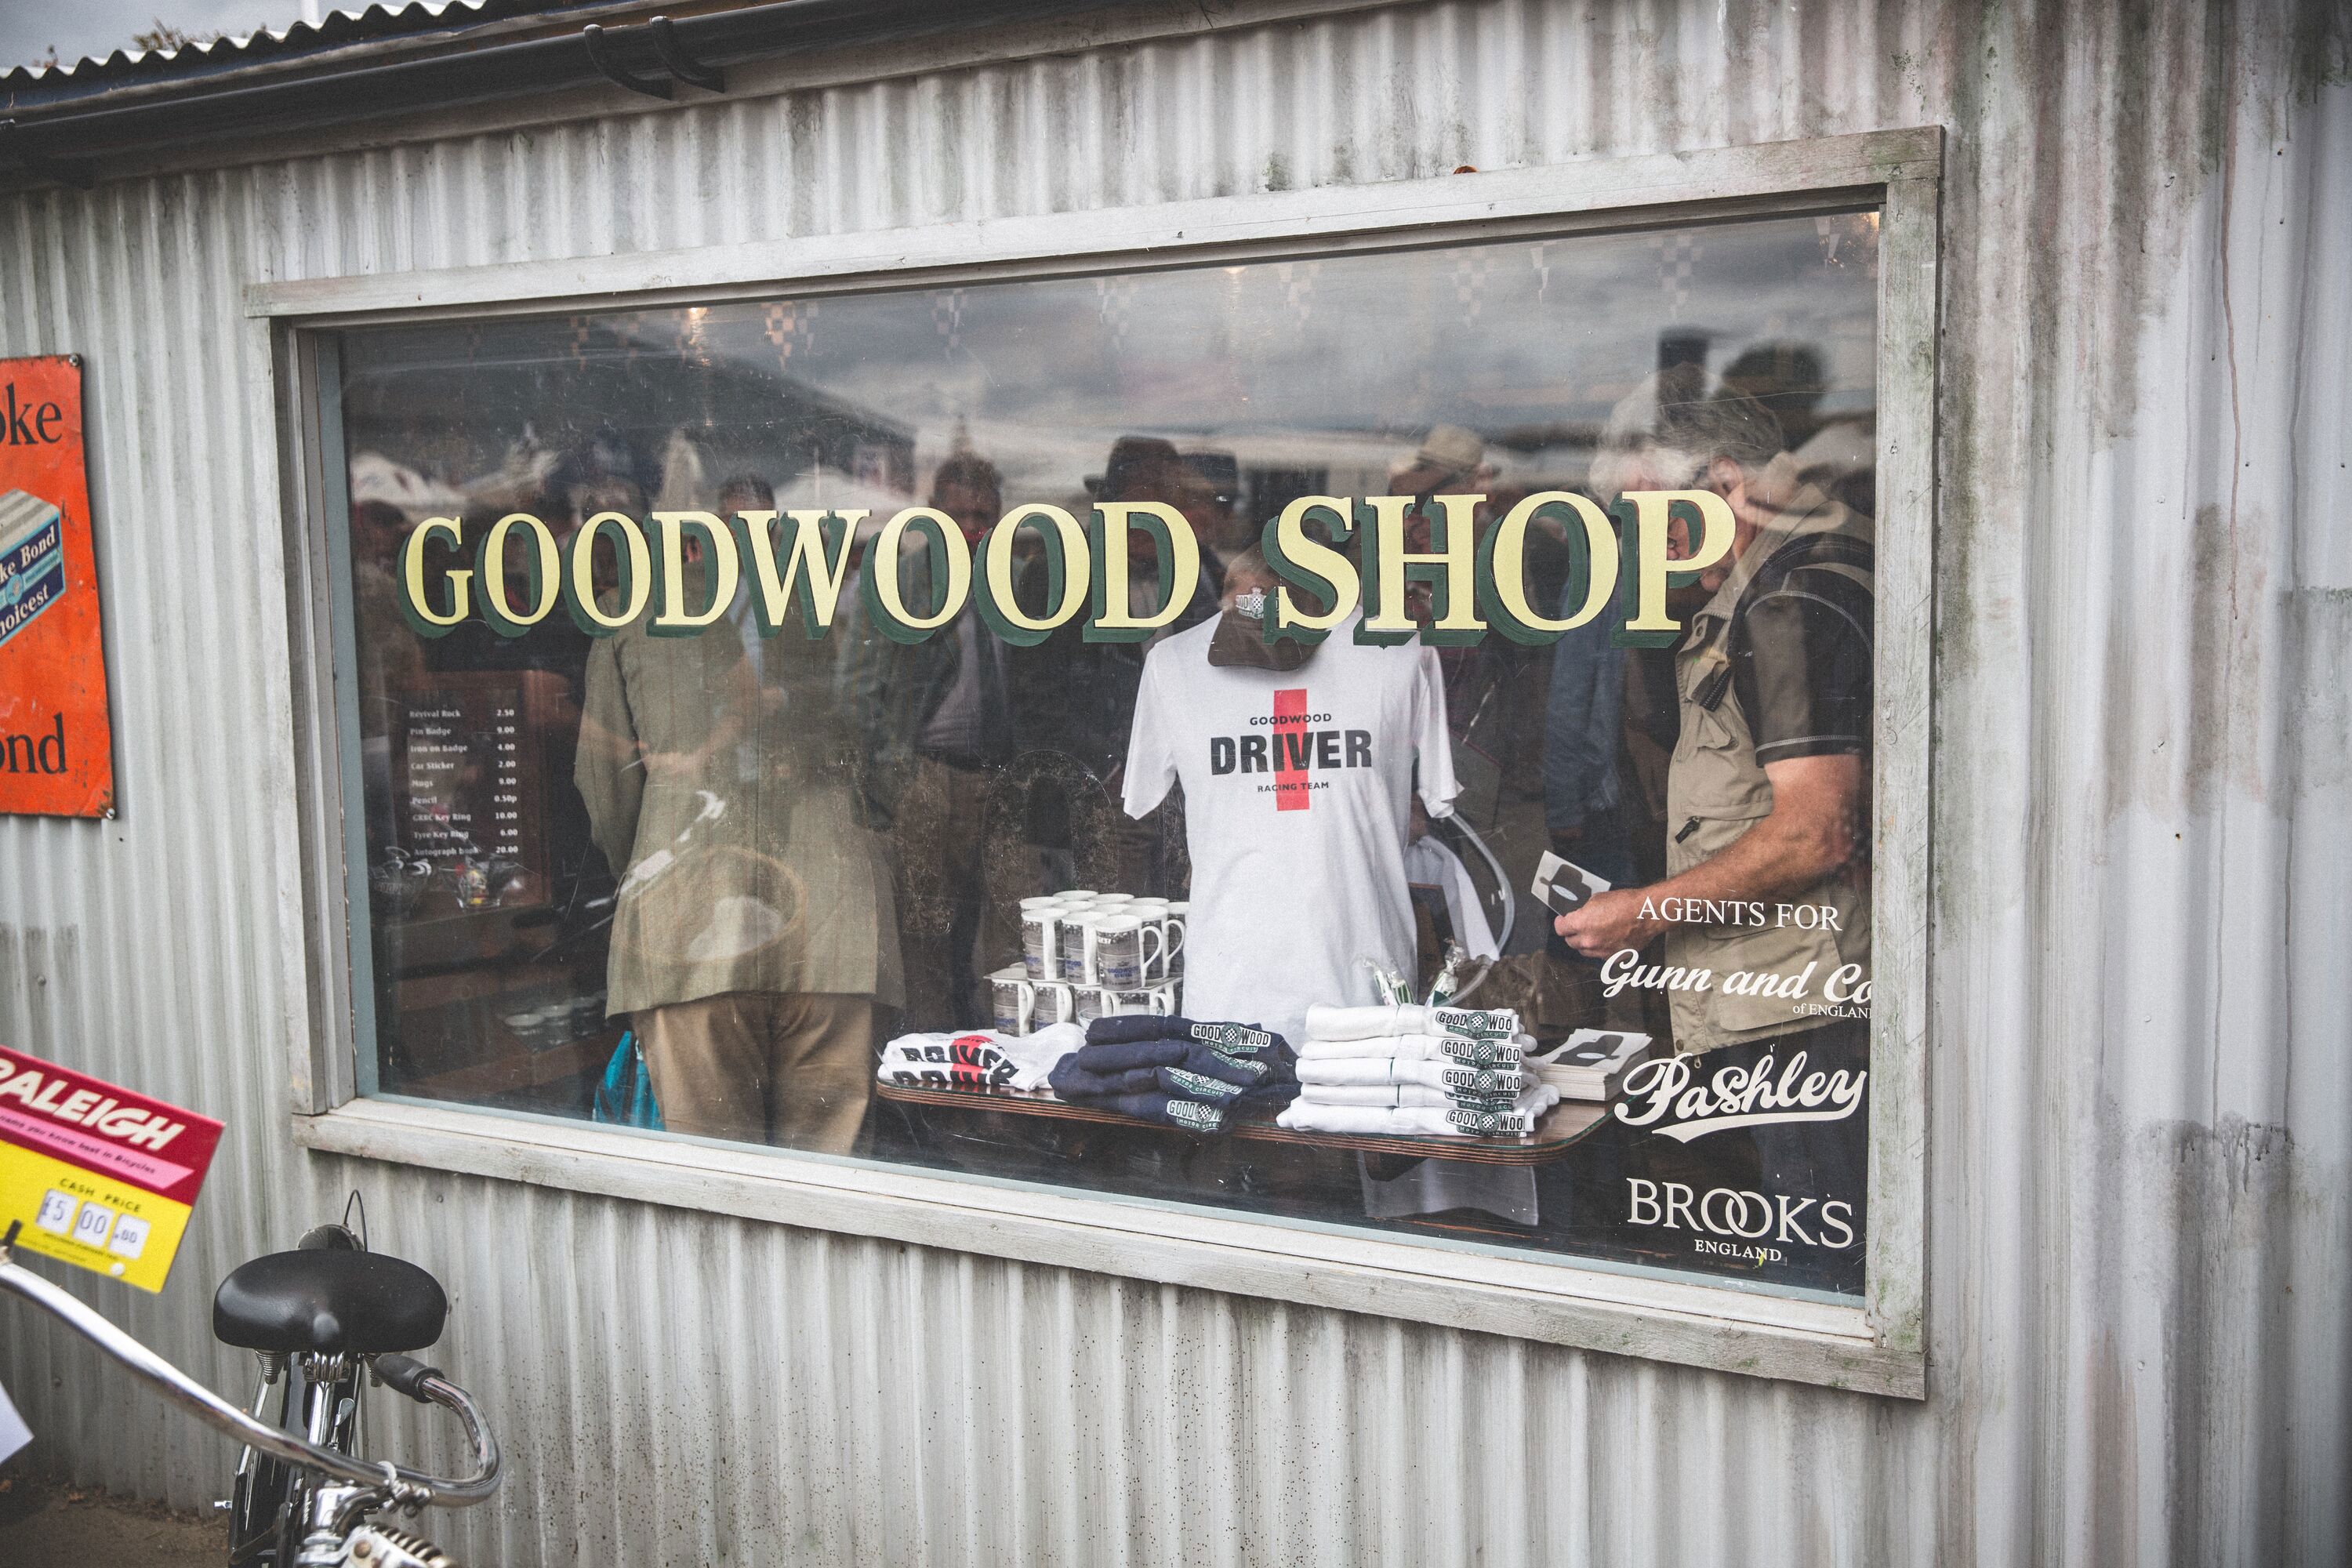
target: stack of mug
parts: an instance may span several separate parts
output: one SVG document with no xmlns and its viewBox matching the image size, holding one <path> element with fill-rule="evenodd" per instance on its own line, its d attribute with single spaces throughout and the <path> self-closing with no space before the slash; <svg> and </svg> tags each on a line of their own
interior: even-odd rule
<svg viewBox="0 0 2352 1568">
<path fill-rule="evenodd" d="M 1021 900 L 1023 961 L 990 975 L 995 1027 L 1018 1036 L 1060 1022 L 1087 1023 L 1097 1016 L 1128 1013 L 1173 1014 L 1189 906 L 1188 902 L 1082 889 Z"/>
</svg>

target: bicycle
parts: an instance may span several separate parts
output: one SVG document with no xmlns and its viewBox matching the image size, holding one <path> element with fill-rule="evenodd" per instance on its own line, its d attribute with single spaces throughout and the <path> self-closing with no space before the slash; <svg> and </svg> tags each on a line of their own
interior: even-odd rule
<svg viewBox="0 0 2352 1568">
<path fill-rule="evenodd" d="M 316 1227 L 294 1249 L 255 1258 L 229 1273 L 215 1297 L 215 1337 L 258 1355 L 261 1378 L 248 1414 L 198 1383 L 69 1293 L 15 1262 L 11 1254 L 21 1226 L 12 1222 L 0 1240 L 0 1286 L 60 1319 L 171 1401 L 244 1444 L 231 1498 L 214 1506 L 230 1514 L 230 1563 L 236 1568 L 456 1568 L 456 1562 L 418 1534 L 376 1521 L 374 1515 L 394 1510 L 412 1518 L 426 1506 L 466 1507 L 486 1500 L 499 1486 L 500 1461 L 497 1443 L 470 1395 L 407 1352 L 425 1349 L 439 1339 L 448 1310 L 446 1295 L 428 1271 L 400 1259 L 367 1251 L 361 1237 L 341 1224 Z M 473 1449 L 474 1473 L 450 1479 L 356 1456 L 354 1446 L 368 1379 L 419 1403 L 441 1405 L 459 1417 Z M 278 1391 L 278 1426 L 261 1420 L 274 1388 Z"/>
</svg>

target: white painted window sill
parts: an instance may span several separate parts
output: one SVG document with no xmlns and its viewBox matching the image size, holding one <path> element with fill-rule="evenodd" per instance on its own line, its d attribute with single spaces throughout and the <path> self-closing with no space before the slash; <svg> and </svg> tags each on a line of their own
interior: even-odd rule
<svg viewBox="0 0 2352 1568">
<path fill-rule="evenodd" d="M 1880 1344 L 1863 1309 L 1543 1261 L 1510 1258 L 1300 1225 L 556 1120 L 485 1112 L 421 1102 L 360 1099 L 321 1114 L 294 1118 L 296 1142 L 313 1150 L 614 1197 L 1447 1326 L 1719 1370 L 1911 1398 L 1925 1397 L 1924 1356 Z"/>
</svg>

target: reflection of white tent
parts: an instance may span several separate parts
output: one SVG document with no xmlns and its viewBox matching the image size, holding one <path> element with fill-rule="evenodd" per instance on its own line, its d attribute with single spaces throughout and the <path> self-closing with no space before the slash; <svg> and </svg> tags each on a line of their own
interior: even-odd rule
<svg viewBox="0 0 2352 1568">
<path fill-rule="evenodd" d="M 928 487 L 930 474 L 957 450 L 959 437 L 969 449 L 992 462 L 1001 474 L 1006 505 L 1045 501 L 1081 512 L 1091 502 L 1083 482 L 1085 476 L 1100 474 L 1119 430 L 972 418 L 919 429 L 916 438 L 915 458 L 919 486 Z"/>
<path fill-rule="evenodd" d="M 388 502 L 415 519 L 433 514 L 453 514 L 466 507 L 467 497 L 458 490 L 428 479 L 415 469 L 397 462 L 379 451 L 369 450 L 358 453 L 352 458 L 348 474 L 351 503 Z"/>
<path fill-rule="evenodd" d="M 1229 426 L 1179 444 L 1231 451 L 1244 467 L 1315 468 L 1385 476 L 1391 469 L 1410 462 L 1418 443 L 1416 437 L 1387 432 L 1260 426 Z"/>
<path fill-rule="evenodd" d="M 547 479 L 556 466 L 559 454 L 540 446 L 534 435 L 527 426 L 521 438 L 510 444 L 500 467 L 465 482 L 465 492 L 478 505 L 515 508 L 531 504 L 543 493 Z"/>
<path fill-rule="evenodd" d="M 782 511 L 809 509 L 835 510 L 865 510 L 868 514 L 858 525 L 857 535 L 861 540 L 872 537 L 900 510 L 916 502 L 912 498 L 819 464 L 777 489 L 775 505 Z"/>
<path fill-rule="evenodd" d="M 1375 431 L 1314 429 L 1269 426 L 1234 426 L 1181 444 L 1188 449 L 1219 449 L 1232 453 L 1243 475 L 1245 492 L 1252 474 L 1265 471 L 1320 472 L 1325 493 L 1360 497 L 1385 492 L 1389 473 L 1411 461 L 1418 437 Z"/>
</svg>

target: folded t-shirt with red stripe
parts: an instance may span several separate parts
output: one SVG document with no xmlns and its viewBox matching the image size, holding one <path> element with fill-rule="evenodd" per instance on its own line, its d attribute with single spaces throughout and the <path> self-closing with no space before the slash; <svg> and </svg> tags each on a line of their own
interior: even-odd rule
<svg viewBox="0 0 2352 1568">
<path fill-rule="evenodd" d="M 877 1070 L 877 1079 L 895 1084 L 966 1089 L 1002 1088 L 1030 1089 L 1045 1088 L 1054 1065 L 1080 1047 L 1085 1036 L 1077 1025 L 1065 1022 L 1020 1037 L 988 1029 L 897 1036 L 885 1046 Z"/>
</svg>

